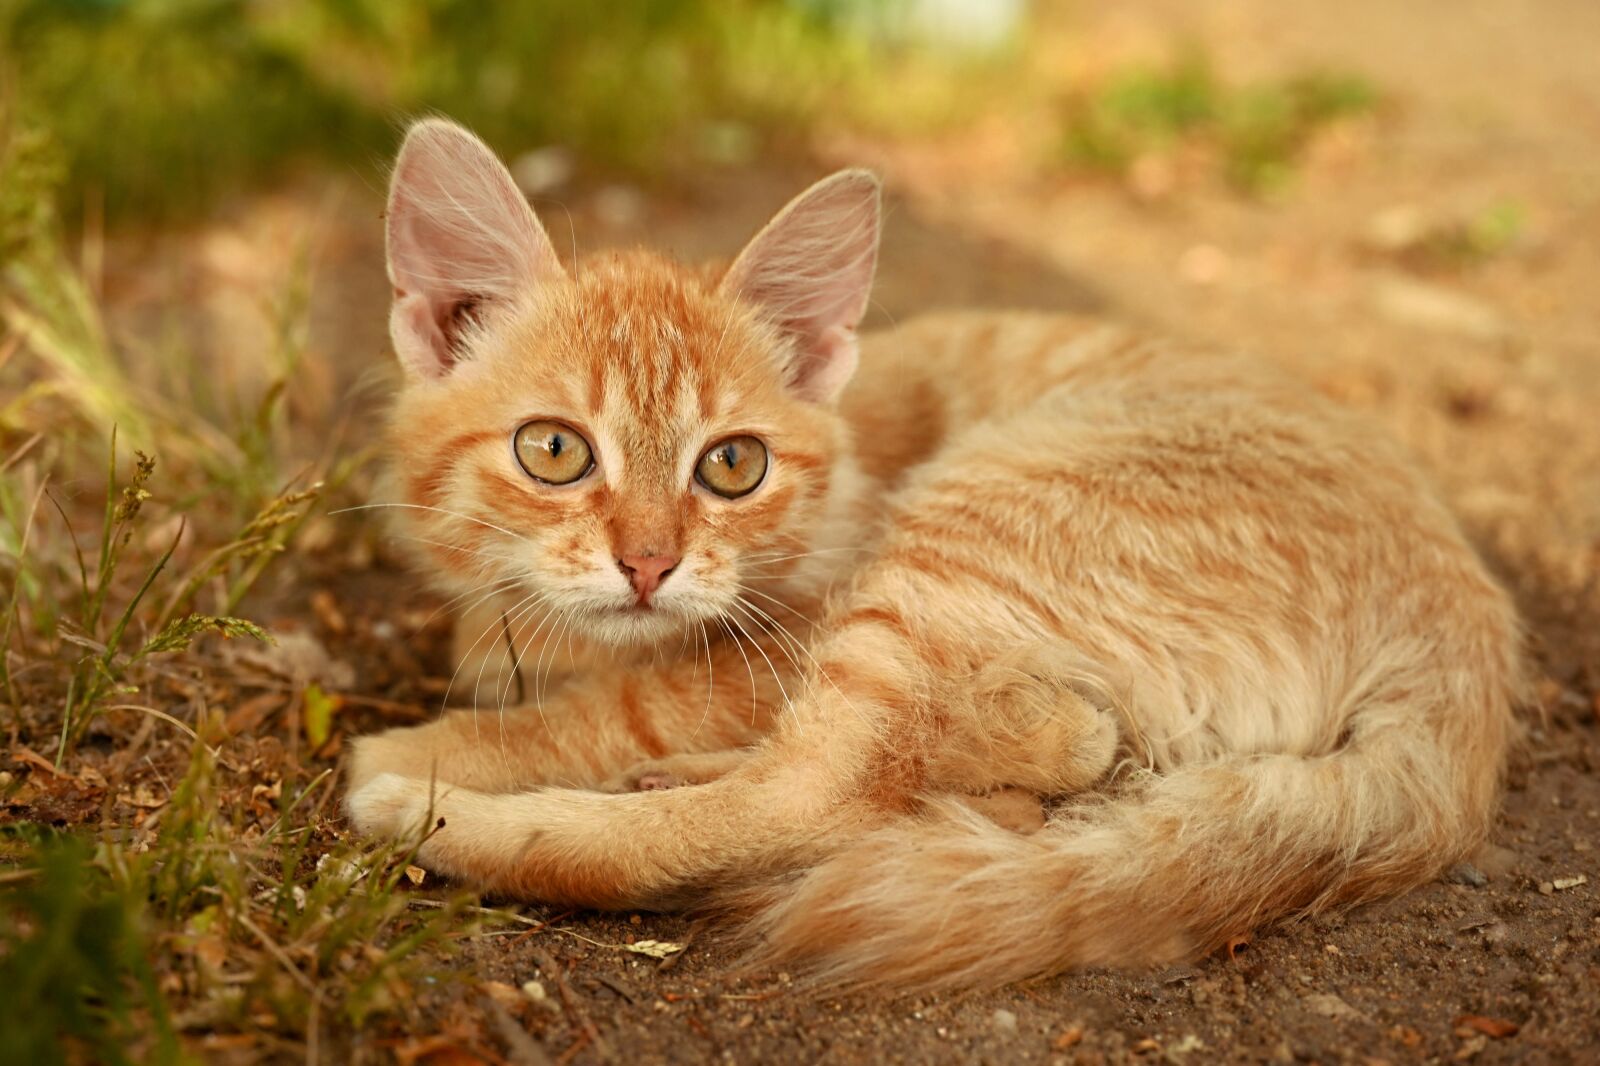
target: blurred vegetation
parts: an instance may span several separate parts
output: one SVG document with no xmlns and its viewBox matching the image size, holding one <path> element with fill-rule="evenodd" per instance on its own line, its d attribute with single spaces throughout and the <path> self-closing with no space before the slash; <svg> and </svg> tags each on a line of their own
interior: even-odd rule
<svg viewBox="0 0 1600 1066">
<path fill-rule="evenodd" d="M 563 0 L 485 4 L 462 0 L 10 0 L 0 7 L 0 71 L 22 114 L 49 125 L 71 189 L 100 198 L 108 217 L 160 218 L 190 213 L 224 191 L 262 180 L 311 155 L 372 168 L 391 152 L 399 120 L 434 109 L 468 124 L 496 144 L 516 148 L 559 142 L 600 165 L 637 170 L 690 166 L 744 144 L 727 126 L 770 133 L 816 112 L 864 80 L 872 58 L 862 37 L 840 29 L 840 4 L 740 0 L 712 4 L 686 0 Z"/>
<path fill-rule="evenodd" d="M 1126 69 L 1091 90 L 1071 97 L 1066 104 L 1062 149 L 1069 162 L 1121 174 L 1142 158 L 1197 145 L 1217 153 L 1224 176 L 1235 187 L 1254 196 L 1272 192 L 1285 182 L 1300 151 L 1316 133 L 1334 121 L 1369 112 L 1378 104 L 1378 92 L 1362 78 L 1343 73 L 1311 72 L 1277 80 L 1234 87 L 1221 79 L 1204 53 L 1190 50 L 1168 67 Z"/>
</svg>

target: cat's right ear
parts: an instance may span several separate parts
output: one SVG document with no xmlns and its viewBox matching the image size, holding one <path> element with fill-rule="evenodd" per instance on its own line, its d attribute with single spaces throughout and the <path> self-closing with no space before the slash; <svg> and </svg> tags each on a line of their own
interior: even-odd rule
<svg viewBox="0 0 1600 1066">
<path fill-rule="evenodd" d="M 504 165 L 481 140 L 454 122 L 429 118 L 411 125 L 399 152 L 391 180 L 386 217 L 388 275 L 395 291 L 389 326 L 395 350 L 409 375 L 435 379 L 448 373 L 461 358 L 465 334 L 493 310 L 531 288 L 565 276 L 551 242 Z"/>
<path fill-rule="evenodd" d="M 720 282 L 721 289 L 761 309 L 791 340 L 792 351 L 786 375 L 789 386 L 802 398 L 815 402 L 833 402 L 854 373 L 858 359 L 856 332 L 867 309 L 876 262 L 881 224 L 880 187 L 877 178 L 866 170 L 849 169 L 825 178 L 792 200 L 741 252 Z"/>
</svg>

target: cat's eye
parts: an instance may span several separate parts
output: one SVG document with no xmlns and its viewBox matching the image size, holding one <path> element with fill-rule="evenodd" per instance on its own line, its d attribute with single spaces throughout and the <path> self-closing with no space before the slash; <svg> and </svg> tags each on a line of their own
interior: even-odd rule
<svg viewBox="0 0 1600 1066">
<path fill-rule="evenodd" d="M 768 452 L 762 442 L 753 436 L 737 436 L 719 442 L 706 451 L 697 464 L 695 475 L 700 484 L 715 494 L 730 499 L 746 495 L 760 484 L 768 468 Z"/>
<path fill-rule="evenodd" d="M 539 481 L 554 485 L 570 484 L 584 477 L 594 466 L 592 449 L 584 437 L 569 426 L 553 420 L 538 420 L 526 423 L 517 429 L 513 439 L 513 447 L 517 460 L 527 474 Z"/>
</svg>

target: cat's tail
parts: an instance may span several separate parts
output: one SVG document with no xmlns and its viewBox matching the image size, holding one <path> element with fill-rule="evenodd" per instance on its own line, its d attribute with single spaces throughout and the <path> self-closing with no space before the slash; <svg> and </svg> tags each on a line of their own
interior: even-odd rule
<svg viewBox="0 0 1600 1066">
<path fill-rule="evenodd" d="M 826 984 L 918 988 L 991 984 L 1083 966 L 1160 964 L 1213 950 L 1269 921 L 1404 890 L 1426 881 L 1481 841 L 1494 806 L 1501 758 L 1511 726 L 1510 699 L 1502 689 L 1471 708 L 1368 708 L 1340 751 L 1321 757 L 1278 755 L 1233 758 L 1136 779 L 1111 797 L 1069 808 L 1032 836 L 1011 833 L 950 799 L 931 799 L 922 813 L 872 832 L 783 885 L 769 886 L 754 900 L 754 954 L 764 962 L 799 962 Z"/>
</svg>

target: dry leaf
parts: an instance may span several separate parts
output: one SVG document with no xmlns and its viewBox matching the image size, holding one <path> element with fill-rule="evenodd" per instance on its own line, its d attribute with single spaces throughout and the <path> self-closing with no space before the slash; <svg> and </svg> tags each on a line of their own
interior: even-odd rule
<svg viewBox="0 0 1600 1066">
<path fill-rule="evenodd" d="M 345 662 L 335 659 L 315 636 L 299 629 L 273 632 L 275 644 L 266 646 L 250 645 L 230 645 L 227 651 L 237 660 L 302 686 L 314 682 L 333 690 L 348 689 L 354 686 L 356 678 L 354 668 Z"/>
<path fill-rule="evenodd" d="M 1464 1014 L 1456 1019 L 1456 1026 L 1476 1031 L 1495 1039 L 1503 1039 L 1516 1035 L 1521 1028 L 1518 1024 L 1509 1020 L 1469 1014 Z"/>
<path fill-rule="evenodd" d="M 157 796 L 147 784 L 138 784 L 132 794 L 120 794 L 117 798 L 118 802 L 131 806 L 148 810 L 158 809 L 166 805 L 167 798 Z"/>
<path fill-rule="evenodd" d="M 643 940 L 622 946 L 630 952 L 658 959 L 665 959 L 686 949 L 686 945 L 681 943 L 652 940 Z"/>
<path fill-rule="evenodd" d="M 515 1010 L 526 1004 L 527 1000 L 519 990 L 513 986 L 504 982 L 489 980 L 480 983 L 479 988 L 493 1000 L 508 1009 Z"/>
<path fill-rule="evenodd" d="M 271 715 L 282 709 L 286 699 L 282 693 L 268 692 L 251 698 L 238 705 L 226 718 L 224 724 L 225 732 L 231 736 L 254 731 Z"/>
<path fill-rule="evenodd" d="M 343 635 L 349 631 L 348 622 L 338 606 L 336 598 L 327 589 L 319 589 L 311 594 L 309 604 L 319 621 L 331 632 L 336 635 Z"/>
<path fill-rule="evenodd" d="M 228 946 L 221 936 L 207 935 L 195 938 L 192 947 L 193 954 L 200 962 L 214 972 L 220 972 L 225 964 L 228 952 Z"/>
<path fill-rule="evenodd" d="M 407 865 L 404 872 L 407 879 L 414 885 L 419 886 L 423 884 L 426 878 L 427 874 L 426 870 L 414 865 Z"/>
</svg>

